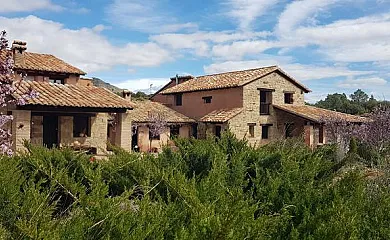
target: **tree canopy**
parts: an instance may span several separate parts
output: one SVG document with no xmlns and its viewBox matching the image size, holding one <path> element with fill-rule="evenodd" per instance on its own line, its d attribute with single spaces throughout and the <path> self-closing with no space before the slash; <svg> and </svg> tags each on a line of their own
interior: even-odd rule
<svg viewBox="0 0 390 240">
<path fill-rule="evenodd" d="M 317 102 L 314 106 L 315 106 L 327 109 L 355 115 L 358 114 L 370 113 L 376 108 L 380 106 L 386 106 L 390 103 L 386 101 L 379 101 L 375 99 L 373 95 L 370 96 L 362 90 L 358 89 L 352 94 L 348 98 L 345 93 L 340 93 L 328 94 L 326 98 Z"/>
</svg>

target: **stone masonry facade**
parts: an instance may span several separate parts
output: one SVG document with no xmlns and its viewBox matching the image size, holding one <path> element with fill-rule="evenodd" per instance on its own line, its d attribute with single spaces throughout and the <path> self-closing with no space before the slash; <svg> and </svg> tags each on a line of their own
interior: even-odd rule
<svg viewBox="0 0 390 240">
<path fill-rule="evenodd" d="M 296 120 L 299 124 L 294 126 L 300 128 L 303 123 L 302 119 L 292 116 L 288 116 L 284 119 L 277 115 L 276 110 L 270 105 L 270 115 L 260 115 L 260 89 L 267 89 L 272 90 L 271 104 L 284 104 L 284 93 L 286 92 L 293 93 L 293 104 L 304 105 L 304 93 L 301 88 L 298 87 L 289 81 L 283 76 L 276 72 L 275 72 L 260 79 L 243 86 L 243 110 L 241 113 L 229 120 L 228 124 L 231 131 L 240 139 L 246 138 L 251 145 L 260 145 L 268 143 L 270 141 L 280 139 L 284 137 L 284 123 L 289 121 L 296 122 Z M 262 133 L 262 125 L 266 125 L 269 124 L 269 135 L 268 139 L 261 139 Z M 254 124 L 254 137 L 249 137 L 249 125 Z M 301 132 L 298 128 L 296 132 Z"/>
</svg>

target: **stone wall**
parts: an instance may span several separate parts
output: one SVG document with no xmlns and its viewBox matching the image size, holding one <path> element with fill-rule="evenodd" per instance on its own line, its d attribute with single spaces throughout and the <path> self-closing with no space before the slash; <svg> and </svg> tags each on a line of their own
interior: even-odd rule
<svg viewBox="0 0 390 240">
<path fill-rule="evenodd" d="M 23 145 L 23 141 L 26 140 L 30 140 L 31 128 L 31 111 L 17 110 L 13 110 L 12 113 L 14 120 L 13 118 L 12 125 L 12 132 L 13 150 L 18 151 L 24 151 L 26 150 Z"/>
<path fill-rule="evenodd" d="M 246 138 L 251 145 L 260 145 L 268 143 L 270 141 L 279 139 L 284 137 L 284 124 L 287 122 L 296 122 L 296 128 L 295 132 L 303 133 L 303 128 L 304 120 L 291 115 L 277 116 L 276 111 L 271 105 L 270 108 L 270 115 L 260 115 L 260 93 L 259 88 L 272 89 L 272 104 L 284 104 L 284 92 L 293 92 L 294 105 L 304 105 L 304 92 L 299 88 L 281 75 L 275 72 L 265 77 L 248 84 L 243 87 L 243 111 L 228 122 L 230 130 L 240 139 Z M 262 125 L 270 123 L 269 130 L 269 138 L 261 140 Z M 249 137 L 249 128 L 248 124 L 254 124 L 254 137 Z"/>
<path fill-rule="evenodd" d="M 89 137 L 73 137 L 73 116 L 59 116 L 59 132 L 60 130 L 59 137 L 60 145 L 64 146 L 65 145 L 72 145 L 76 141 L 83 145 L 92 147 L 96 147 L 98 156 L 105 153 L 107 145 L 107 119 L 108 117 L 106 113 L 99 113 L 94 116 L 90 118 L 91 133 Z"/>
<path fill-rule="evenodd" d="M 115 131 L 115 145 L 124 149 L 128 151 L 131 151 L 132 133 L 132 126 L 131 117 L 129 113 L 119 113 L 117 114 L 118 122 Z"/>
</svg>

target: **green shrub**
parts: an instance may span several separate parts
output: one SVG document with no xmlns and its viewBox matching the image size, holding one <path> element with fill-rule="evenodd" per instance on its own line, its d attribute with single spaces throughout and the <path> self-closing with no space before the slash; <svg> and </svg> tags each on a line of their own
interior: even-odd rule
<svg viewBox="0 0 390 240">
<path fill-rule="evenodd" d="M 115 154 L 107 160 L 91 162 L 89 156 L 75 153 L 70 150 L 50 150 L 29 145 L 30 154 L 12 157 L 0 157 L 0 238 L 31 239 L 350 239 L 389 239 L 390 193 L 385 174 L 375 178 L 367 178 L 363 172 L 357 168 L 344 173 L 346 161 L 339 161 L 337 153 L 337 146 L 331 145 L 312 150 L 306 147 L 304 143 L 296 139 L 278 142 L 259 148 L 249 147 L 245 141 L 239 141 L 231 133 L 224 133 L 221 139 L 210 138 L 205 140 L 186 139 L 176 139 L 177 150 L 166 148 L 159 156 L 128 153 L 118 148 L 113 148 Z M 357 155 L 362 150 L 358 144 Z"/>
</svg>

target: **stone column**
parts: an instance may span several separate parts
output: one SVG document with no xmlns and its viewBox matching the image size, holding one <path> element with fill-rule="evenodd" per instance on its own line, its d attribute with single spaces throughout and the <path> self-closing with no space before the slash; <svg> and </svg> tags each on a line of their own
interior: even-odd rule
<svg viewBox="0 0 390 240">
<path fill-rule="evenodd" d="M 26 140 L 30 141 L 31 127 L 31 111 L 19 110 L 16 110 L 12 111 L 13 118 L 14 118 L 12 122 L 12 132 L 13 150 L 18 151 L 26 151 L 25 147 L 23 145 L 23 141 Z"/>
<path fill-rule="evenodd" d="M 128 151 L 131 151 L 132 133 L 132 131 L 131 118 L 129 113 L 118 113 L 118 122 L 116 128 L 115 141 L 115 145 L 120 147 Z"/>
<path fill-rule="evenodd" d="M 106 153 L 105 152 L 107 147 L 107 140 L 108 140 L 107 136 L 108 122 L 108 118 L 107 113 L 98 113 L 96 116 L 91 118 L 91 142 L 97 149 L 97 155 L 101 155 Z"/>
<path fill-rule="evenodd" d="M 59 119 L 59 143 L 62 145 L 69 145 L 73 143 L 73 116 L 60 116 Z"/>
</svg>

